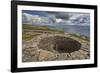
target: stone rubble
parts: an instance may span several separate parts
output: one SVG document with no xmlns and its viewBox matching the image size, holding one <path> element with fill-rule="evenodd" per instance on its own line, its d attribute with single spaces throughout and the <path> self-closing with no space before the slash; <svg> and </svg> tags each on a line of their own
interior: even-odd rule
<svg viewBox="0 0 100 73">
<path fill-rule="evenodd" d="M 89 53 L 90 55 L 90 48 L 89 50 L 90 47 L 89 42 L 83 42 L 83 40 L 78 40 L 80 39 L 73 37 L 69 37 L 71 36 L 67 33 L 61 34 L 50 34 L 46 33 L 48 34 L 45 33 L 44 35 L 44 33 L 40 35 L 33 38 L 32 40 L 28 41 L 23 41 L 22 44 L 22 62 L 31 62 L 46 61 L 61 60 L 76 60 L 89 59 L 90 57 Z M 82 48 L 77 51 L 75 51 L 71 53 L 59 53 L 55 51 L 52 52 L 47 50 L 44 50 L 38 47 L 38 45 L 41 39 L 48 37 L 52 37 L 53 36 L 63 36 L 72 38 L 78 41 L 82 44 Z M 53 47 L 52 44 L 51 47 Z"/>
</svg>

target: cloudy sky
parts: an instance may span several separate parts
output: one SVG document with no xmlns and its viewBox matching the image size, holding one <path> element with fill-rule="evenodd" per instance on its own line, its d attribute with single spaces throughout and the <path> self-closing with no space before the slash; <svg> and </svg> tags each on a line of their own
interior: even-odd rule
<svg viewBox="0 0 100 73">
<path fill-rule="evenodd" d="M 52 19 L 59 19 L 63 21 L 63 22 L 70 21 L 76 23 L 81 23 L 79 22 L 84 23 L 88 23 L 89 25 L 90 21 L 90 14 L 88 13 L 82 13 L 68 12 L 56 12 L 44 11 L 40 11 L 26 10 L 22 10 L 22 13 L 25 14 L 25 13 L 31 16 L 45 17 Z"/>
</svg>

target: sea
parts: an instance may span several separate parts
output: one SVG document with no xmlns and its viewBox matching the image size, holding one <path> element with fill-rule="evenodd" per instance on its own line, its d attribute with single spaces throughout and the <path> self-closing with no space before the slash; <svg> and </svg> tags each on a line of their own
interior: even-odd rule
<svg viewBox="0 0 100 73">
<path fill-rule="evenodd" d="M 48 26 L 48 28 L 53 29 L 59 29 L 64 31 L 65 32 L 72 33 L 73 34 L 77 34 L 75 33 L 82 35 L 83 35 L 90 38 L 90 26 L 88 25 L 64 25 L 60 24 L 62 25 L 56 25 Z"/>
</svg>

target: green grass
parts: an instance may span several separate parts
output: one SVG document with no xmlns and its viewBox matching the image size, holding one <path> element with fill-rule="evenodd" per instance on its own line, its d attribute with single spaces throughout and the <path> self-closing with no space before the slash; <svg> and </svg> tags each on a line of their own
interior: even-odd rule
<svg viewBox="0 0 100 73">
<path fill-rule="evenodd" d="M 22 30 L 23 28 L 22 36 L 22 40 L 26 40 L 26 41 L 30 40 L 35 37 L 41 34 L 37 32 L 32 32 L 30 35 L 27 30 L 26 32 L 25 29 L 30 30 L 36 30 L 44 32 L 44 31 L 49 32 L 56 32 L 63 33 L 64 31 L 57 29 L 49 29 L 48 27 L 44 26 L 35 26 L 24 24 L 23 23 Z"/>
<path fill-rule="evenodd" d="M 59 29 L 50 29 L 46 26 L 33 26 L 31 25 L 23 24 L 23 28 L 22 26 L 23 29 L 35 30 L 48 31 L 55 32 L 64 33 L 64 31 Z"/>
<path fill-rule="evenodd" d="M 30 40 L 36 36 L 41 35 L 38 33 L 27 34 L 27 32 L 23 32 L 22 35 L 22 40 L 26 40 L 26 41 Z"/>
<path fill-rule="evenodd" d="M 27 41 L 32 39 L 34 37 L 32 35 L 24 34 L 22 36 L 22 40 L 26 40 Z"/>
</svg>

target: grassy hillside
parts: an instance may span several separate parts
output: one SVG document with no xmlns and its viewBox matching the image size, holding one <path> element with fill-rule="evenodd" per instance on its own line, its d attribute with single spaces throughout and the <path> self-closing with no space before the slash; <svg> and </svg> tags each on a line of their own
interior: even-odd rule
<svg viewBox="0 0 100 73">
<path fill-rule="evenodd" d="M 34 30 L 38 30 L 45 31 L 49 31 L 62 33 L 65 31 L 58 29 L 50 29 L 46 26 L 35 26 L 24 24 L 23 25 L 23 29 Z"/>
<path fill-rule="evenodd" d="M 55 29 L 50 29 L 46 26 L 35 26 L 24 24 L 23 23 L 22 30 L 23 30 L 22 35 L 22 39 L 27 41 L 30 40 L 35 37 L 39 35 L 40 35 L 39 31 L 44 32 L 53 32 L 64 33 L 64 31 L 63 30 Z M 27 30 L 32 30 L 34 31 L 30 33 L 32 34 L 28 34 L 31 32 Z M 28 31 L 25 31 L 26 30 Z"/>
</svg>

